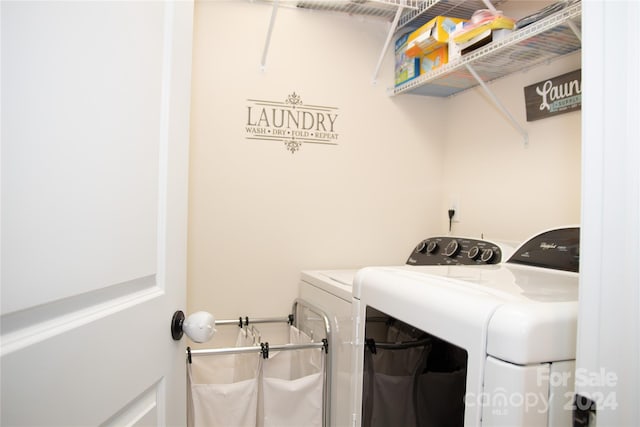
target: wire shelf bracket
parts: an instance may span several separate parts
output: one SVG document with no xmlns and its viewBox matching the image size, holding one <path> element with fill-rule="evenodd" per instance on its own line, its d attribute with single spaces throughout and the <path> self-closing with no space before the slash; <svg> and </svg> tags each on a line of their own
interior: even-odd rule
<svg viewBox="0 0 640 427">
<path fill-rule="evenodd" d="M 404 6 L 400 5 L 397 10 L 393 21 L 379 57 L 373 76 L 372 83 L 376 84 L 379 73 L 384 57 L 387 52 L 392 39 L 396 30 L 398 26 L 398 23 L 403 12 Z M 403 5 L 405 2 L 403 0 Z"/>
<path fill-rule="evenodd" d="M 273 3 L 272 12 L 266 37 L 260 64 L 260 70 L 264 73 L 266 66 L 266 61 L 269 48 L 270 44 L 271 37 L 277 14 L 279 4 L 279 0 L 274 0 Z"/>
<path fill-rule="evenodd" d="M 468 71 L 469 71 L 493 102 L 508 119 L 516 130 L 522 135 L 524 142 L 524 146 L 527 147 L 528 145 L 528 133 L 518 122 L 508 110 L 500 101 L 482 79 L 476 72 L 470 64 L 465 64 Z"/>
</svg>

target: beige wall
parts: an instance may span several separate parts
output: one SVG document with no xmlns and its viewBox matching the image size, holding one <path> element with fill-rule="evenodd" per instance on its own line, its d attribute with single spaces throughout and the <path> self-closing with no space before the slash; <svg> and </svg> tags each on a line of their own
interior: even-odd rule
<svg viewBox="0 0 640 427">
<path fill-rule="evenodd" d="M 424 237 L 447 232 L 446 211 L 451 195 L 459 200 L 462 222 L 454 224 L 453 232 L 519 241 L 541 228 L 579 220 L 580 113 L 574 113 L 525 125 L 530 134 L 529 147 L 524 149 L 518 133 L 497 113 L 478 89 L 447 99 L 412 96 L 388 97 L 387 88 L 392 81 L 393 58 L 387 54 L 376 85 L 371 77 L 387 33 L 388 23 L 335 14 L 279 8 L 264 72 L 259 65 L 271 12 L 269 5 L 236 1 L 196 2 L 194 49 L 189 238 L 189 311 L 208 310 L 220 318 L 234 318 L 240 315 L 270 316 L 286 314 L 296 293 L 301 269 L 350 268 L 374 264 L 402 264 L 415 244 Z M 305 145 L 293 155 L 279 143 L 245 139 L 248 99 L 284 100 L 293 90 L 307 103 L 338 107 L 338 146 Z M 523 86 L 579 67 L 579 57 L 575 65 L 570 59 L 503 79 L 491 86 L 524 124 Z"/>
<path fill-rule="evenodd" d="M 189 244 L 189 311 L 207 309 L 220 318 L 234 318 L 240 315 L 286 315 L 297 292 L 298 273 L 303 269 L 349 268 L 373 264 L 402 264 L 419 239 L 439 229 L 444 127 L 443 100 L 414 97 L 388 97 L 386 83 L 392 81 L 392 56 L 386 58 L 377 86 L 372 84 L 372 75 L 386 36 L 386 23 L 339 15 L 284 8 L 279 8 L 264 73 L 259 66 L 272 8 L 264 4 L 216 1 L 196 3 L 193 80 Z M 248 99 L 281 100 L 294 91 L 307 103 L 338 107 L 336 130 L 339 134 L 337 147 L 307 144 L 293 155 L 280 143 L 245 139 Z"/>
<path fill-rule="evenodd" d="M 580 68 L 580 54 L 575 55 L 493 82 L 489 87 L 529 134 L 529 144 L 525 148 L 522 136 L 491 102 L 481 88 L 475 88 L 447 101 L 447 130 L 444 159 L 443 196 L 443 211 L 452 200 L 457 200 L 460 208 L 460 222 L 453 224 L 452 233 L 477 237 L 482 235 L 486 238 L 522 241 L 534 234 L 547 228 L 580 223 L 580 175 L 581 113 L 574 112 L 532 122 L 526 122 L 524 87 Z"/>
</svg>

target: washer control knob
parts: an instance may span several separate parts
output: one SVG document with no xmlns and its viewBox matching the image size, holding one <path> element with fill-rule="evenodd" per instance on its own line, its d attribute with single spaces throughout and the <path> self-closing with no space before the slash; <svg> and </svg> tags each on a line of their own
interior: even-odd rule
<svg viewBox="0 0 640 427">
<path fill-rule="evenodd" d="M 493 259 L 495 254 L 493 250 L 491 249 L 485 249 L 482 253 L 480 258 L 482 262 L 489 262 Z"/>
<path fill-rule="evenodd" d="M 455 240 L 451 240 L 447 245 L 444 250 L 444 255 L 448 257 L 453 257 L 458 253 L 459 249 L 459 243 Z"/>
<path fill-rule="evenodd" d="M 434 253 L 437 249 L 438 247 L 438 243 L 434 241 L 430 241 L 427 246 L 426 250 L 428 254 Z"/>
<path fill-rule="evenodd" d="M 478 246 L 474 246 L 469 249 L 467 254 L 468 258 L 472 260 L 476 260 L 480 254 L 480 250 Z"/>
<path fill-rule="evenodd" d="M 416 252 L 420 253 L 424 253 L 424 252 L 427 247 L 427 241 L 423 240 L 416 246 L 415 251 Z"/>
</svg>

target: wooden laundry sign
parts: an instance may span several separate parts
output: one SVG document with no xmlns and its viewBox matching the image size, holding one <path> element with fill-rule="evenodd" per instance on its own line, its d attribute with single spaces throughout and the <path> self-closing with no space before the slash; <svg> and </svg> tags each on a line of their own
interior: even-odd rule
<svg viewBox="0 0 640 427">
<path fill-rule="evenodd" d="M 524 88 L 527 121 L 534 121 L 557 115 L 581 110 L 581 69 L 539 82 Z"/>
</svg>

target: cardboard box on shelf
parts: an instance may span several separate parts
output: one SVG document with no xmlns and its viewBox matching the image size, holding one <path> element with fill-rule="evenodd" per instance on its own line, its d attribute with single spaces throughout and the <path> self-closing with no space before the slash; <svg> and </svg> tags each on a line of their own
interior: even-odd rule
<svg viewBox="0 0 640 427">
<path fill-rule="evenodd" d="M 411 57 L 420 56 L 443 46 L 447 45 L 450 36 L 457 26 L 468 21 L 464 19 L 441 16 L 437 16 L 410 34 L 407 41 L 407 55 Z"/>
<path fill-rule="evenodd" d="M 488 11 L 477 11 L 483 13 L 476 20 L 472 19 L 471 21 L 456 25 L 456 29 L 452 34 L 451 41 L 449 45 L 449 59 L 452 61 L 465 54 L 481 47 L 487 44 L 505 37 L 511 33 L 515 25 L 515 21 L 511 18 L 498 14 L 494 14 Z"/>
<path fill-rule="evenodd" d="M 423 55 L 421 59 L 421 64 L 420 73 L 421 75 L 429 72 L 440 67 L 448 62 L 448 46 L 442 46 L 428 53 Z"/>
<path fill-rule="evenodd" d="M 487 29 L 480 33 L 479 33 L 473 38 L 461 43 L 450 43 L 448 51 L 449 57 L 452 61 L 470 52 L 494 41 L 499 40 L 509 35 L 513 31 L 509 29 Z"/>
<path fill-rule="evenodd" d="M 406 82 L 420 75 L 420 57 L 411 57 L 406 54 L 407 47 L 407 43 L 410 33 L 407 33 L 396 40 L 395 47 L 395 84 L 396 86 Z"/>
<path fill-rule="evenodd" d="M 486 33 L 486 30 L 498 30 L 502 29 L 513 30 L 515 26 L 515 21 L 511 18 L 498 14 L 494 14 L 487 12 L 484 17 L 483 17 L 476 22 L 471 21 L 456 26 L 455 30 L 452 35 L 454 42 L 458 44 L 466 43 L 480 35 Z"/>
</svg>

